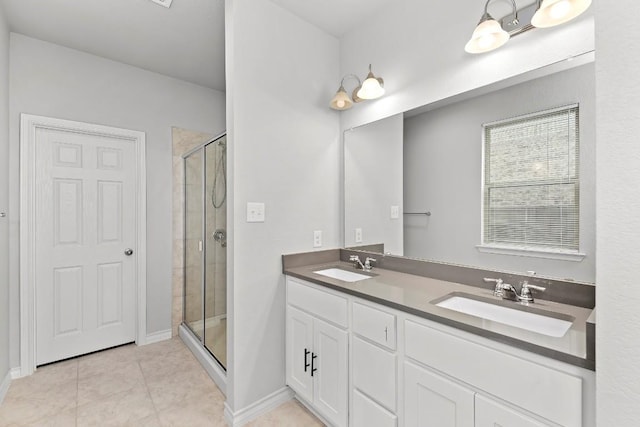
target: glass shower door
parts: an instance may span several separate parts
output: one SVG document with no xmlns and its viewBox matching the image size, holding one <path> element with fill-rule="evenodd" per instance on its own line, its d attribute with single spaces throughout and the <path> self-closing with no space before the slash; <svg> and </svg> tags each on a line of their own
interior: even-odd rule
<svg viewBox="0 0 640 427">
<path fill-rule="evenodd" d="M 205 162 L 206 166 L 205 191 L 205 237 L 205 315 L 204 319 L 205 325 L 204 345 L 224 368 L 226 365 L 226 241 L 226 196 L 227 192 L 226 183 L 226 135 L 205 146 Z"/>
<path fill-rule="evenodd" d="M 204 261 L 203 253 L 204 249 L 203 233 L 204 229 L 204 207 L 203 192 L 204 158 L 203 150 L 199 150 L 185 158 L 184 166 L 185 174 L 185 215 L 184 219 L 185 223 L 184 258 L 184 300 L 183 314 L 184 322 L 200 340 L 204 341 L 204 297 L 203 293 Z"/>
</svg>

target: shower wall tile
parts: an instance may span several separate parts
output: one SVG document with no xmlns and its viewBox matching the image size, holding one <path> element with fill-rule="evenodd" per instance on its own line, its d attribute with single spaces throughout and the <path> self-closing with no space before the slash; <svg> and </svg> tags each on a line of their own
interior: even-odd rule
<svg viewBox="0 0 640 427">
<path fill-rule="evenodd" d="M 172 130 L 173 152 L 172 164 L 173 170 L 173 182 L 172 195 L 173 199 L 172 214 L 173 254 L 172 301 L 172 328 L 174 336 L 178 334 L 178 327 L 183 317 L 183 295 L 182 291 L 184 278 L 182 269 L 184 264 L 184 253 L 183 249 L 184 229 L 184 163 L 181 156 L 201 144 L 213 138 L 213 135 L 174 127 Z M 201 165 L 188 171 L 190 177 L 195 178 L 197 173 L 202 173 Z M 187 318 L 193 317 L 197 313 L 187 313 Z M 192 294 L 187 298 L 195 298 Z M 193 270 L 190 274 L 197 274 Z M 201 307 L 201 303 L 197 306 Z"/>
</svg>

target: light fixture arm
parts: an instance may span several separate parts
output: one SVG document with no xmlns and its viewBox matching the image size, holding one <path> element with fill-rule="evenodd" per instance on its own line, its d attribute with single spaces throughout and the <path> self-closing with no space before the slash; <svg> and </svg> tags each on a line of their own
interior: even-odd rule
<svg viewBox="0 0 640 427">
<path fill-rule="evenodd" d="M 488 13 L 488 9 L 489 3 L 490 3 L 495 0 L 487 0 L 484 7 L 484 12 L 480 20 L 480 24 L 481 23 L 489 19 L 493 19 L 493 17 Z M 516 24 L 518 23 L 518 11 L 517 6 L 515 2 L 515 0 L 510 0 L 510 1 L 512 5 L 512 14 L 514 17 L 513 23 Z"/>
<path fill-rule="evenodd" d="M 344 83 L 346 79 L 351 78 L 355 79 L 358 83 L 357 87 L 361 85 L 361 81 L 357 75 L 353 74 L 348 74 L 344 76 L 341 81 L 341 86 L 344 86 Z"/>
</svg>

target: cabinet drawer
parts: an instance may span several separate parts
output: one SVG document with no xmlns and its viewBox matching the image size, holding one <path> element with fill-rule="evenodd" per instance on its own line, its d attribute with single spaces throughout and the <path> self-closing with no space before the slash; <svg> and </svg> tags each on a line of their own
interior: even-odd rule
<svg viewBox="0 0 640 427">
<path fill-rule="evenodd" d="M 345 328 L 348 326 L 348 306 L 347 299 L 314 288 L 296 281 L 288 277 L 287 280 L 287 302 L 316 316 L 323 319 Z"/>
<path fill-rule="evenodd" d="M 411 358 L 511 403 L 526 409 L 556 423 L 568 427 L 580 427 L 582 423 L 582 379 L 538 364 L 443 332 L 408 320 L 405 324 L 406 355 Z"/>
<path fill-rule="evenodd" d="M 396 349 L 396 316 L 392 314 L 383 311 L 358 303 L 354 302 L 352 306 L 353 311 L 352 316 L 353 323 L 352 330 L 356 333 L 381 345 L 394 350 Z"/>
<path fill-rule="evenodd" d="M 475 427 L 482 427 L 508 426 L 527 427 L 549 427 L 549 424 L 544 424 L 508 407 L 501 405 L 489 398 L 480 395 L 476 395 L 475 400 Z"/>
<path fill-rule="evenodd" d="M 397 382 L 396 355 L 373 344 L 371 344 L 353 335 L 352 342 L 353 346 L 352 359 L 353 385 L 357 388 L 371 397 L 391 411 L 396 411 L 396 394 Z"/>
<path fill-rule="evenodd" d="M 396 427 L 397 423 L 397 417 L 383 408 L 361 393 L 354 389 L 353 398 L 353 427 Z"/>
</svg>

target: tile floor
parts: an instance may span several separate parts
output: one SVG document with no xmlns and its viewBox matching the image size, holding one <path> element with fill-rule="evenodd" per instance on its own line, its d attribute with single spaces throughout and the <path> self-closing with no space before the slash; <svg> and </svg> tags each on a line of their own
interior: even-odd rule
<svg viewBox="0 0 640 427">
<path fill-rule="evenodd" d="M 178 337 L 167 341 L 140 347 L 129 345 L 42 367 L 32 376 L 14 380 L 0 408 L 0 427 L 34 426 L 58 427 L 107 426 L 178 426 L 182 427 L 225 426 L 223 412 L 224 396 Z M 247 425 L 254 427 L 313 427 L 323 425 L 298 402 L 290 401 Z"/>
</svg>

